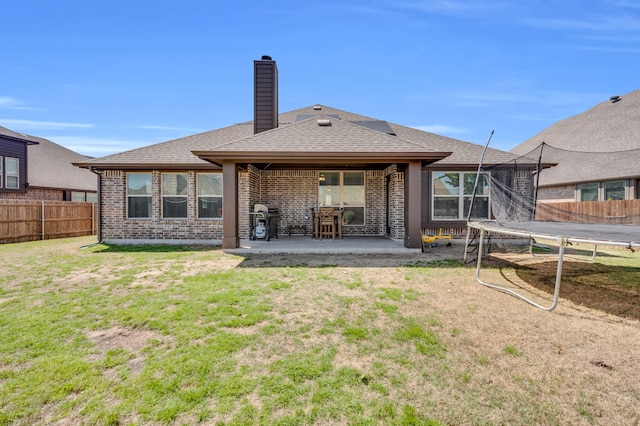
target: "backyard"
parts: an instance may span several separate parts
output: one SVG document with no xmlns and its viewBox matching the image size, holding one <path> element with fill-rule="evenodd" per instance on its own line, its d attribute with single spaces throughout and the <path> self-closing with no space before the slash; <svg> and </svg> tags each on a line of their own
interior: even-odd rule
<svg viewBox="0 0 640 426">
<path fill-rule="evenodd" d="M 459 241 L 452 248 L 437 247 L 438 255 L 402 256 L 366 255 L 231 255 L 215 247 L 159 246 L 110 246 L 93 244 L 95 237 L 75 238 L 0 245 L 0 424 L 33 425 L 183 425 L 312 425 L 479 425 L 510 424 L 637 425 L 640 421 L 640 254 L 621 249 L 607 250 L 592 263 L 567 259 L 558 309 L 544 313 L 512 296 L 478 285 L 473 266 L 463 265 Z M 498 250 L 483 271 L 483 278 L 516 288 L 539 300 L 550 301 L 556 263 L 540 257 L 532 260 L 520 251 Z"/>
</svg>

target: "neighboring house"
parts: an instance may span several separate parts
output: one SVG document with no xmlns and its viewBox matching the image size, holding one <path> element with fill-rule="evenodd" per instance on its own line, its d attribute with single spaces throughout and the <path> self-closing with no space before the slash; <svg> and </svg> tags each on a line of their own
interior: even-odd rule
<svg viewBox="0 0 640 426">
<path fill-rule="evenodd" d="M 539 201 L 555 202 L 568 201 L 595 201 L 640 199 L 640 89 L 622 96 L 614 96 L 584 112 L 556 123 L 519 145 L 510 152 L 517 154 L 524 154 L 533 150 L 543 142 L 548 146 L 543 147 L 543 157 L 557 164 L 557 166 L 543 170 L 540 176 L 538 196 Z"/>
<path fill-rule="evenodd" d="M 221 239 L 223 248 L 239 247 L 239 239 L 250 237 L 252 222 L 250 213 L 258 202 L 278 208 L 280 229 L 289 225 L 304 225 L 311 229 L 311 209 L 326 206 L 343 208 L 345 212 L 344 235 L 372 235 L 403 239 L 406 247 L 420 247 L 422 230 L 443 228 L 461 233 L 466 229 L 466 217 L 475 175 L 484 147 L 321 105 L 315 105 L 280 114 L 277 105 L 278 84 L 276 63 L 267 56 L 254 62 L 254 120 L 211 131 L 76 164 L 100 174 L 100 240 L 111 243 L 145 240 L 149 242 L 174 240 L 207 242 Z M 489 217 L 489 191 L 483 186 L 475 202 L 474 217 Z M 513 154 L 489 148 L 484 163 L 499 164 L 515 158 Z"/>
<path fill-rule="evenodd" d="M 83 156 L 43 138 L 18 133 L 0 126 L 0 199 L 50 200 L 63 201 L 97 201 L 97 176 L 89 171 L 72 166 L 72 162 L 86 161 L 90 157 Z"/>
</svg>

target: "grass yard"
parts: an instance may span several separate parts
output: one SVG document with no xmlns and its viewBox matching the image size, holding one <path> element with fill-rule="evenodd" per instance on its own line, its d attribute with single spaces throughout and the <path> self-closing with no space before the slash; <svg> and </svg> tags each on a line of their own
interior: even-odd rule
<svg viewBox="0 0 640 426">
<path fill-rule="evenodd" d="M 609 250 L 593 264 L 566 260 L 568 296 L 554 312 L 542 312 L 511 296 L 477 285 L 472 268 L 455 259 L 433 261 L 370 256 L 255 255 L 244 257 L 226 254 L 217 248 L 87 246 L 95 237 L 0 245 L 0 424 L 33 425 L 254 425 L 493 425 L 497 424 L 636 425 L 640 422 L 640 324 L 635 313 L 640 295 L 640 255 L 626 250 Z M 483 278 L 513 285 L 549 301 L 546 269 L 504 258 L 487 263 Z M 616 304 L 599 304 L 591 299 L 611 294 L 622 297 Z"/>
</svg>

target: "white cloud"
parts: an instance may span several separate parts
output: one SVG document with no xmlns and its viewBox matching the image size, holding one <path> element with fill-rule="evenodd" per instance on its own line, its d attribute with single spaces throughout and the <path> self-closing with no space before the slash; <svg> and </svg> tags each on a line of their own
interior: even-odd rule
<svg viewBox="0 0 640 426">
<path fill-rule="evenodd" d="M 22 105 L 20 101 L 12 97 L 8 96 L 0 96 L 0 109 L 19 110 L 37 110 L 36 108 L 28 107 Z"/>
<path fill-rule="evenodd" d="M 149 145 L 150 141 L 141 141 L 121 139 L 85 137 L 79 136 L 57 136 L 46 136 L 46 138 L 54 142 L 80 154 L 95 157 L 101 157 L 138 148 L 144 146 Z"/>
<path fill-rule="evenodd" d="M 504 7 L 504 2 L 498 1 L 450 0 L 425 0 L 417 2 L 415 1 L 409 2 L 399 2 L 394 4 L 407 8 L 433 13 L 448 14 L 468 14 L 473 12 L 477 12 L 485 10 L 490 10 L 499 9 Z"/>
<path fill-rule="evenodd" d="M 80 123 L 57 122 L 51 121 L 40 121 L 16 119 L 4 119 L 0 118 L 0 123 L 9 127 L 21 130 L 28 130 L 35 129 L 39 130 L 46 129 L 52 130 L 53 129 L 59 130 L 60 129 L 83 128 L 93 128 L 94 124 Z"/>
<path fill-rule="evenodd" d="M 449 94 L 449 98 L 453 104 L 458 106 L 471 107 L 485 106 L 488 104 L 497 104 L 518 103 L 525 104 L 565 106 L 570 105 L 582 105 L 586 102 L 591 104 L 595 99 L 597 102 L 601 95 L 592 93 L 579 93 L 560 91 L 512 92 L 467 92 L 453 93 Z M 605 97 L 599 100 L 604 101 Z"/>
<path fill-rule="evenodd" d="M 195 133 L 203 132 L 205 130 L 201 129 L 188 128 L 180 127 L 168 126 L 146 125 L 141 125 L 139 126 L 134 126 L 134 128 L 143 129 L 153 130 L 172 131 L 182 132 Z"/>
<path fill-rule="evenodd" d="M 6 96 L 0 96 L 0 108 L 8 108 L 14 106 L 17 102 L 14 98 Z"/>
<path fill-rule="evenodd" d="M 416 129 L 432 133 L 441 134 L 458 134 L 469 133 L 468 130 L 461 128 L 452 126 L 437 124 L 432 125 L 410 126 Z"/>
</svg>

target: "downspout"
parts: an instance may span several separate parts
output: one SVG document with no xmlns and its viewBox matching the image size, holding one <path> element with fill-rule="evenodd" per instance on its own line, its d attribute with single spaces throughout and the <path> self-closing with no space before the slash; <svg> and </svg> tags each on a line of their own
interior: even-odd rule
<svg viewBox="0 0 640 426">
<path fill-rule="evenodd" d="M 98 176 L 97 194 L 98 202 L 98 211 L 97 216 L 98 214 L 97 223 L 98 227 L 97 228 L 97 240 L 96 244 L 102 244 L 102 220 L 101 215 L 102 205 L 101 194 L 102 176 L 102 172 L 96 171 L 95 167 L 91 166 L 90 165 L 89 170 Z"/>
</svg>

